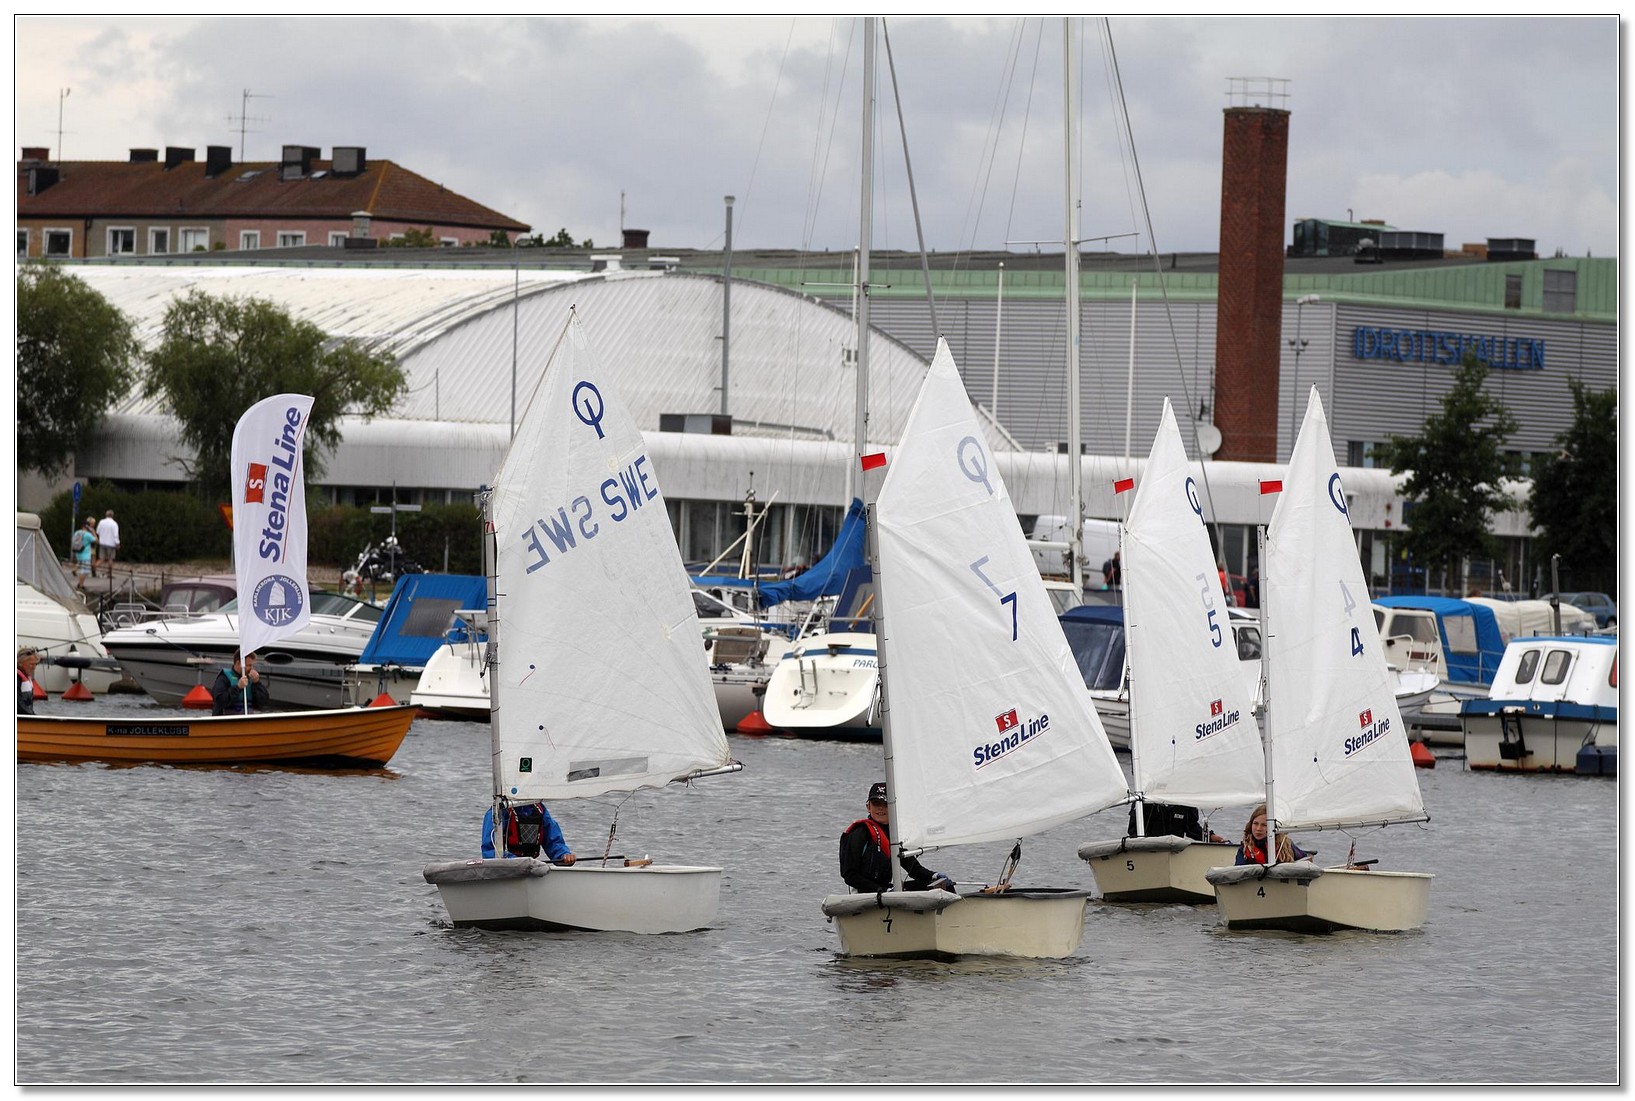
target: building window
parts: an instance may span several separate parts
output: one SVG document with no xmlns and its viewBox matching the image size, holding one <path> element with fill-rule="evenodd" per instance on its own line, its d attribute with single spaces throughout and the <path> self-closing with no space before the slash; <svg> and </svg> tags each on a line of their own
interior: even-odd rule
<svg viewBox="0 0 1635 1101">
<path fill-rule="evenodd" d="M 209 232 L 207 228 L 184 228 L 180 230 L 180 252 L 208 251 L 209 245 Z"/>
<path fill-rule="evenodd" d="M 72 252 L 72 230 L 64 229 L 45 229 L 43 236 L 43 254 L 47 256 L 70 256 Z"/>
<path fill-rule="evenodd" d="M 22 258 L 27 257 L 29 245 L 29 235 L 27 229 L 19 229 L 17 232 L 17 257 Z"/>
<path fill-rule="evenodd" d="M 1545 312 L 1576 313 L 1576 270 L 1546 269 L 1543 274 L 1543 308 Z"/>
<path fill-rule="evenodd" d="M 148 240 L 148 253 L 153 254 L 165 254 L 170 252 L 170 230 L 166 228 L 150 228 Z"/>
<path fill-rule="evenodd" d="M 328 244 L 332 247 L 344 247 L 349 234 L 344 231 L 331 231 L 328 236 Z"/>
<path fill-rule="evenodd" d="M 449 237 L 444 237 L 439 239 L 439 243 L 441 247 L 459 247 L 459 241 L 457 238 Z"/>
<path fill-rule="evenodd" d="M 127 227 L 112 227 L 107 230 L 107 255 L 135 254 L 135 236 L 134 229 Z"/>
<path fill-rule="evenodd" d="M 255 250 L 260 248 L 260 235 L 259 231 L 241 231 L 240 240 L 240 250 Z"/>
<path fill-rule="evenodd" d="M 277 234 L 277 244 L 279 248 L 300 247 L 306 244 L 306 232 L 298 232 L 282 231 Z"/>
<path fill-rule="evenodd" d="M 1522 289 L 1523 277 L 1518 274 L 1505 276 L 1504 309 L 1520 309 L 1522 304 Z"/>
</svg>

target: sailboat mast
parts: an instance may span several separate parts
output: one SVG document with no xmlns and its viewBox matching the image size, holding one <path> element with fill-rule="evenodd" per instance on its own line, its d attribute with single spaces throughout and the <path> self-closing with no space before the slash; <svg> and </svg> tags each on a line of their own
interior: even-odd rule
<svg viewBox="0 0 1635 1101">
<path fill-rule="evenodd" d="M 1076 126 L 1076 100 L 1073 77 L 1072 20 L 1064 17 L 1064 133 L 1066 184 L 1064 261 L 1065 265 L 1069 484 L 1074 522 L 1069 533 L 1069 547 L 1071 578 L 1074 592 L 1083 598 L 1083 532 L 1082 449 L 1080 435 L 1081 406 L 1080 389 L 1080 300 L 1078 204 L 1074 139 Z"/>
<path fill-rule="evenodd" d="M 501 763 L 500 734 L 501 701 L 497 675 L 500 627 L 498 603 L 497 549 L 493 510 L 493 487 L 484 487 L 479 495 L 482 522 L 482 558 L 487 590 L 486 606 L 486 650 L 482 659 L 486 676 L 490 704 L 489 711 L 495 852 L 500 855 L 503 836 L 500 821 L 500 801 L 504 786 Z"/>
<path fill-rule="evenodd" d="M 1276 863 L 1276 840 L 1273 796 L 1274 792 L 1272 725 L 1270 719 L 1270 703 L 1272 695 L 1269 660 L 1271 630 L 1265 577 L 1263 569 L 1259 606 L 1261 637 L 1261 718 L 1263 733 L 1264 773 L 1265 777 L 1265 798 L 1267 809 L 1267 864 Z M 1266 563 L 1266 525 L 1257 525 L 1257 556 L 1263 567 Z"/>
<path fill-rule="evenodd" d="M 857 363 L 856 470 L 862 478 L 862 458 L 867 446 L 869 276 L 872 241 L 872 157 L 876 19 L 864 17 L 860 223 L 858 261 L 858 348 Z M 870 501 L 866 510 L 867 557 L 874 578 L 875 596 L 871 611 L 876 637 L 878 690 L 880 695 L 883 759 L 889 814 L 894 823 L 897 797 L 888 700 L 885 643 L 882 621 L 882 594 L 874 504 Z M 903 890 L 904 877 L 899 853 L 901 845 L 894 841 L 891 853 L 893 891 Z M 860 489 L 866 501 L 867 489 Z M 894 838 L 901 833 L 893 827 Z"/>
<path fill-rule="evenodd" d="M 875 48 L 875 19 L 864 18 L 864 56 L 861 167 L 861 199 L 857 279 L 857 365 L 854 434 L 854 457 L 859 463 L 867 447 L 868 432 L 869 340 L 870 295 L 869 288 L 872 232 L 873 116 Z"/>
</svg>

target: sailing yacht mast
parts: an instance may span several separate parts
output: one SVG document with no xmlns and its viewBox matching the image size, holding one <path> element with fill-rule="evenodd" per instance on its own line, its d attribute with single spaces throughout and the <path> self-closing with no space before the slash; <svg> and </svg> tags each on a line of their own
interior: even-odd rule
<svg viewBox="0 0 1635 1101">
<path fill-rule="evenodd" d="M 1073 76 L 1072 20 L 1064 17 L 1064 131 L 1066 178 L 1065 242 L 1066 328 L 1069 477 L 1073 521 L 1068 540 L 1073 592 L 1083 599 L 1083 521 L 1080 373 L 1080 300 L 1078 203 L 1074 141 L 1076 126 L 1076 99 Z"/>
</svg>

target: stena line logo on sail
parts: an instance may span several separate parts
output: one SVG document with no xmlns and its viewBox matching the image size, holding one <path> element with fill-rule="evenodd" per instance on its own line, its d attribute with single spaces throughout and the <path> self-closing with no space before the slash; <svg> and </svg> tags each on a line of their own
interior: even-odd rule
<svg viewBox="0 0 1635 1101">
<path fill-rule="evenodd" d="M 977 770 L 1019 749 L 1048 731 L 1050 722 L 1048 714 L 1041 714 L 1036 717 L 1022 718 L 1014 707 L 995 717 L 997 739 L 976 745 L 972 752 L 973 766 Z"/>
<path fill-rule="evenodd" d="M 1375 723 L 1371 709 L 1365 709 L 1358 714 L 1361 732 L 1344 740 L 1344 756 L 1349 757 L 1391 733 L 1391 723 L 1389 717 Z"/>
<path fill-rule="evenodd" d="M 1198 742 L 1233 727 L 1239 722 L 1241 713 L 1237 710 L 1226 710 L 1223 700 L 1215 700 L 1210 703 L 1210 719 L 1195 725 L 1194 740 Z"/>
</svg>

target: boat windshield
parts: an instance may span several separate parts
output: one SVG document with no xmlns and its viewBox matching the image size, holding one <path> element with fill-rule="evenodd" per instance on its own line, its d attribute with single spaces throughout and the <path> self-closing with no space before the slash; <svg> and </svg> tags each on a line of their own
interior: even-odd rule
<svg viewBox="0 0 1635 1101">
<path fill-rule="evenodd" d="M 1065 619 L 1061 623 L 1086 686 L 1093 690 L 1119 690 L 1122 686 L 1125 647 L 1123 624 Z"/>
<path fill-rule="evenodd" d="M 338 593 L 321 590 L 314 590 L 310 592 L 311 614 L 346 618 L 359 622 L 378 622 L 383 614 L 383 608 Z M 238 601 L 236 597 L 216 610 L 218 614 L 237 613 Z"/>
</svg>

